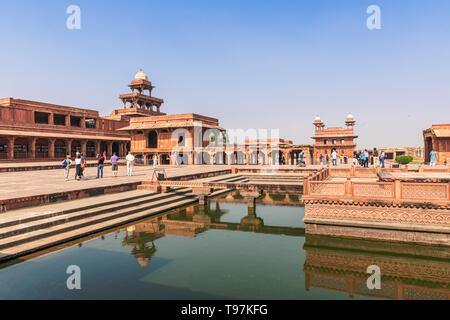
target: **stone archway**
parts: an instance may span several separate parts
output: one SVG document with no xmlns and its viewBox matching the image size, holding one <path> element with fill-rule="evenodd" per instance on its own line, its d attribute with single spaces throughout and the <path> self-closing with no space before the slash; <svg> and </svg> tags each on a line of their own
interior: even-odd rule
<svg viewBox="0 0 450 320">
<path fill-rule="evenodd" d="M 74 140 L 73 142 L 72 140 L 71 151 L 71 155 L 74 159 L 76 157 L 76 153 L 79 152 L 81 153 L 81 142 L 78 140 Z"/>
<path fill-rule="evenodd" d="M 8 159 L 8 149 L 9 143 L 8 139 L 4 138 L 5 137 L 0 137 L 0 160 L 4 160 Z"/>
<path fill-rule="evenodd" d="M 170 163 L 170 155 L 168 154 L 162 154 L 160 155 L 160 159 L 159 163 L 163 165 L 169 165 Z"/>
<path fill-rule="evenodd" d="M 148 133 L 147 146 L 147 148 L 155 149 L 158 148 L 158 136 L 157 132 L 153 130 Z"/>
<path fill-rule="evenodd" d="M 202 162 L 200 163 L 210 165 L 211 163 L 211 158 L 208 152 L 202 152 Z"/>
<path fill-rule="evenodd" d="M 112 145 L 112 149 L 111 154 L 115 154 L 114 153 L 118 156 L 119 156 L 119 143 L 117 142 L 113 142 Z"/>
<path fill-rule="evenodd" d="M 49 158 L 49 140 L 45 138 L 40 138 L 36 140 L 35 145 L 35 158 L 38 159 L 45 159 Z"/>
<path fill-rule="evenodd" d="M 29 148 L 30 150 L 29 144 L 29 140 L 26 138 L 21 138 L 16 138 L 14 142 L 14 159 L 25 159 L 29 157 Z"/>
<path fill-rule="evenodd" d="M 64 140 L 59 139 L 55 141 L 54 146 L 54 154 L 55 158 L 60 158 L 65 159 L 67 155 L 66 150 L 66 144 Z"/>
<path fill-rule="evenodd" d="M 95 158 L 96 156 L 96 147 L 95 142 L 91 141 L 88 141 L 86 145 L 86 157 L 89 158 Z"/>
</svg>

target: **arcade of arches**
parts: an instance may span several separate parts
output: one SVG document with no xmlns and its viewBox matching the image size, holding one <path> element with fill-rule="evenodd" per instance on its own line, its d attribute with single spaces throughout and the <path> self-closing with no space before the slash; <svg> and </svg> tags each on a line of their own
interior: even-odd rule
<svg viewBox="0 0 450 320">
<path fill-rule="evenodd" d="M 95 140 L 73 139 L 44 138 L 40 137 L 0 136 L 0 160 L 16 160 L 39 159 L 63 159 L 69 154 L 74 158 L 77 152 L 83 152 L 87 158 L 95 158 L 97 154 L 106 152 L 109 157 L 114 153 L 121 157 L 125 156 L 129 150 L 130 146 L 128 141 L 109 141 Z"/>
</svg>

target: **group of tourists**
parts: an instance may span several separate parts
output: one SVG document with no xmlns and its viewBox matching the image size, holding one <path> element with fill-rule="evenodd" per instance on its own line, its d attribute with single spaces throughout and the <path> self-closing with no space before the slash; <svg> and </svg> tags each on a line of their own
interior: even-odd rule
<svg viewBox="0 0 450 320">
<path fill-rule="evenodd" d="M 376 168 L 380 166 L 381 163 L 381 168 L 385 168 L 385 160 L 386 156 L 384 151 L 383 150 L 380 154 L 376 147 L 374 148 L 371 154 L 366 148 L 363 152 L 357 153 L 355 152 L 354 164 L 357 165 L 357 164 L 362 167 L 367 168 L 371 165 Z"/>
<path fill-rule="evenodd" d="M 339 155 L 336 149 L 333 149 L 331 153 L 331 163 L 333 166 L 337 166 L 338 164 L 338 159 L 340 164 L 347 164 L 348 162 L 348 157 L 345 155 Z M 319 163 L 323 165 L 326 164 L 326 165 L 330 164 L 330 157 L 327 153 L 324 157 L 322 154 L 319 157 Z"/>
<path fill-rule="evenodd" d="M 80 181 L 84 176 L 84 170 L 86 167 L 86 158 L 82 152 L 77 152 L 75 158 L 75 180 Z M 97 154 L 96 158 L 97 160 L 97 172 L 96 179 L 99 179 L 103 178 L 103 171 L 105 163 L 107 156 L 106 151 L 101 154 Z M 67 155 L 66 159 L 63 160 L 62 164 L 62 168 L 64 168 L 64 176 L 67 182 L 69 179 L 69 175 L 71 167 L 73 163 L 70 155 Z M 132 176 L 135 161 L 135 157 L 129 152 L 125 159 L 126 161 L 127 172 L 127 176 Z M 113 177 L 117 177 L 119 168 L 119 158 L 116 153 L 114 153 L 110 158 L 112 169 Z M 156 168 L 156 161 L 154 164 L 154 168 Z"/>
</svg>

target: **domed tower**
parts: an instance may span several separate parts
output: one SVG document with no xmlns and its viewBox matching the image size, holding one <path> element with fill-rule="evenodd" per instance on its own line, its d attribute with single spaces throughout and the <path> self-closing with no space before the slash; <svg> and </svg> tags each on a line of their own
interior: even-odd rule
<svg viewBox="0 0 450 320">
<path fill-rule="evenodd" d="M 315 127 L 315 130 L 318 131 L 323 131 L 325 127 L 325 125 L 321 118 L 318 116 L 317 116 L 314 121 L 313 123 Z"/>
<path fill-rule="evenodd" d="M 152 96 L 152 90 L 155 88 L 149 80 L 147 75 L 141 70 L 136 74 L 129 87 L 132 93 L 123 94 L 118 97 L 122 100 L 124 106 L 123 110 L 120 114 L 125 114 L 129 116 L 140 116 L 159 115 L 163 115 L 165 114 L 160 112 L 160 107 L 165 102 L 161 99 Z"/>
<path fill-rule="evenodd" d="M 345 123 L 347 127 L 347 129 L 353 129 L 355 124 L 354 116 L 350 113 L 349 113 L 345 122 Z"/>
</svg>

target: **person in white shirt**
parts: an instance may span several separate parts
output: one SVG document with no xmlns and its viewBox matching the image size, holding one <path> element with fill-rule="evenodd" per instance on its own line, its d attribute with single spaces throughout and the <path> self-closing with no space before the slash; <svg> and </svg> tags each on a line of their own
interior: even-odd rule
<svg viewBox="0 0 450 320">
<path fill-rule="evenodd" d="M 153 157 L 153 168 L 156 169 L 157 162 L 157 158 L 156 153 Z"/>
<path fill-rule="evenodd" d="M 134 164 L 135 158 L 131 153 L 132 152 L 128 152 L 128 155 L 126 156 L 127 170 L 127 176 L 132 176 Z"/>
<path fill-rule="evenodd" d="M 337 150 L 333 150 L 332 155 L 332 162 L 333 166 L 337 166 L 337 155 L 338 155 L 336 151 Z"/>
</svg>

